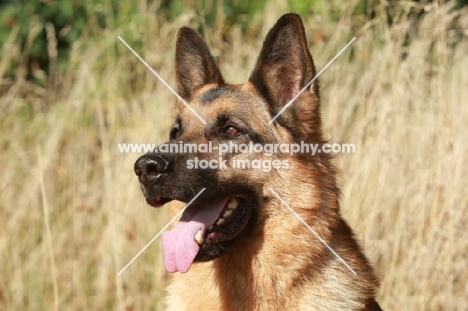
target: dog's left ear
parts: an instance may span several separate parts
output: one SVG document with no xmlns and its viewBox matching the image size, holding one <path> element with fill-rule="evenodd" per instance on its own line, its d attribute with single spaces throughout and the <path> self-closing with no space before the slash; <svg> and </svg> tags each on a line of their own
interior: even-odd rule
<svg viewBox="0 0 468 311">
<path fill-rule="evenodd" d="M 250 81 L 269 104 L 272 116 L 276 115 L 284 106 L 290 102 L 315 75 L 315 67 L 308 48 L 303 24 L 299 15 L 292 13 L 282 16 L 268 34 L 265 40 L 254 70 L 250 77 Z M 290 107 L 286 109 L 276 121 L 292 130 L 300 137 L 316 134 L 320 136 L 319 91 L 317 79 L 296 99 Z"/>
<path fill-rule="evenodd" d="M 194 91 L 203 85 L 212 83 L 219 84 L 224 84 L 224 80 L 210 53 L 209 49 L 201 35 L 194 30 L 188 27 L 182 27 L 178 33 L 176 47 L 176 60 L 175 58 L 176 81 L 178 94 L 185 99 L 190 99 Z"/>
</svg>

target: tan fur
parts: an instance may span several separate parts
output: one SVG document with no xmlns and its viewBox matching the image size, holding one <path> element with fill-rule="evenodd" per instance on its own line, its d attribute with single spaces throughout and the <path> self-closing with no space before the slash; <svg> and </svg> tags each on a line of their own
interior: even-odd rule
<svg viewBox="0 0 468 311">
<path fill-rule="evenodd" d="M 299 200 L 284 194 L 313 192 L 313 188 L 303 185 L 304 189 L 300 189 L 294 184 L 285 184 L 281 181 L 278 192 L 282 197 L 308 224 L 312 224 L 313 229 L 356 271 L 357 275 L 352 274 L 312 233 L 275 199 L 271 197 L 272 202 L 262 214 L 266 219 L 264 227 L 256 236 L 250 237 L 248 241 L 238 240 L 234 248 L 229 253 L 211 262 L 195 264 L 186 275 L 175 274 L 168 289 L 168 310 L 337 310 L 365 310 L 364 301 L 369 297 L 374 297 L 378 283 L 371 269 L 351 235 L 346 223 L 335 216 L 330 220 L 317 208 L 313 214 L 314 207 L 309 207 L 310 203 L 294 204 Z M 333 232 L 336 236 L 332 240 L 329 223 L 338 220 Z"/>
<path fill-rule="evenodd" d="M 374 299 L 378 281 L 356 241 L 350 228 L 339 214 L 339 190 L 336 184 L 336 171 L 329 155 L 322 153 L 313 156 L 276 154 L 271 159 L 288 159 L 290 168 L 264 172 L 260 170 L 221 170 L 213 172 L 221 190 L 238 181 L 246 183 L 258 195 L 259 204 L 255 207 L 256 221 L 253 227 L 235 239 L 231 248 L 214 260 L 194 263 L 187 274 L 174 273 L 167 291 L 167 311 L 220 310 L 232 311 L 315 310 L 380 310 Z M 326 142 L 322 135 L 319 107 L 319 87 L 316 81 L 272 125 L 266 124 L 315 74 L 315 68 L 307 47 L 304 30 L 300 16 L 289 14 L 282 17 L 268 35 L 254 71 L 247 84 L 241 85 L 229 85 L 225 83 L 202 38 L 192 30 L 184 28 L 179 32 L 176 56 L 176 73 L 178 90 L 208 125 L 204 126 L 186 107 L 180 104 L 176 112 L 184 127 L 176 140 L 202 143 L 212 139 L 206 131 L 220 115 L 237 115 L 248 121 L 250 129 L 266 141 L 277 143 L 293 143 L 299 141 L 322 144 Z M 315 232 L 333 248 L 356 273 L 355 275 L 306 227 L 278 199 L 268 188 L 273 189 Z M 203 103 L 203 94 L 221 86 L 220 96 L 208 103 Z M 184 204 L 174 200 L 170 205 L 172 214 L 178 212 Z M 237 158 L 250 159 L 269 156 L 256 154 L 237 154 Z M 193 179 L 189 187 L 199 189 L 199 181 Z M 180 181 L 173 181 L 173 187 L 180 187 Z"/>
</svg>

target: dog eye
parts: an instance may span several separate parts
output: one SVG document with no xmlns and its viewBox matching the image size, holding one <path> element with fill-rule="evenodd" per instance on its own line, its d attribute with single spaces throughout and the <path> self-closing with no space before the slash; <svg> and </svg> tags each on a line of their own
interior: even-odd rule
<svg viewBox="0 0 468 311">
<path fill-rule="evenodd" d="M 174 140 L 174 139 L 178 138 L 179 132 L 179 128 L 180 127 L 176 126 L 172 128 L 170 132 L 170 140 Z"/>
<path fill-rule="evenodd" d="M 225 128 L 224 130 L 225 132 L 228 136 L 234 137 L 240 134 L 242 132 L 239 129 L 231 125 L 226 127 Z"/>
</svg>

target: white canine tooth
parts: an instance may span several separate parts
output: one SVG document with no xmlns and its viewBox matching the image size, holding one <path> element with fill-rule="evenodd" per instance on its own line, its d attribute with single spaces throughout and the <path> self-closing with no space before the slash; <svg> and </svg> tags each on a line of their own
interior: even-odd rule
<svg viewBox="0 0 468 311">
<path fill-rule="evenodd" d="M 204 233 L 200 230 L 196 233 L 195 238 L 195 239 L 199 245 L 203 244 L 204 239 L 203 234 Z"/>
<path fill-rule="evenodd" d="M 225 211 L 222 217 L 224 217 L 222 218 L 228 217 L 232 214 L 232 210 L 229 209 Z"/>
<path fill-rule="evenodd" d="M 225 219 L 223 218 L 221 218 L 217 221 L 216 225 L 220 225 L 224 223 L 225 221 Z"/>
<path fill-rule="evenodd" d="M 233 198 L 229 201 L 228 205 L 228 209 L 235 209 L 237 207 L 238 203 L 237 199 Z"/>
</svg>

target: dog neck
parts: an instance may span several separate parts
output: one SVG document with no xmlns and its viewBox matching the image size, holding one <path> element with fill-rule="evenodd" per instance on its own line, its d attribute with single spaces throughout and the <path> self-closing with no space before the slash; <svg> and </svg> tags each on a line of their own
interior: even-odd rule
<svg viewBox="0 0 468 311">
<path fill-rule="evenodd" d="M 270 184 L 282 184 L 281 188 L 274 189 L 281 199 L 268 189 L 263 190 L 262 207 L 257 209 L 257 219 L 263 219 L 263 222 L 257 221 L 252 231 L 237 239 L 231 249 L 213 261 L 194 264 L 186 275 L 176 275 L 170 289 L 172 293 L 178 293 L 183 297 L 168 297 L 170 304 L 176 308 L 178 299 L 183 299 L 187 305 L 200 306 L 200 310 L 210 310 L 211 300 L 213 308 L 218 309 L 221 304 L 224 310 L 370 310 L 368 301 L 373 299 L 377 281 L 361 250 L 354 238 L 352 231 L 340 215 L 337 190 L 333 172 L 329 171 L 331 166 L 323 165 L 320 160 L 313 163 L 303 164 L 308 166 L 287 171 L 290 176 L 276 176 L 282 180 L 294 180 L 290 185 L 276 180 Z M 328 249 L 326 243 L 347 262 L 351 263 L 354 274 Z M 202 301 L 190 294 L 194 288 L 205 297 Z M 295 176 L 295 172 L 303 172 L 308 169 L 316 172 L 308 177 L 304 174 Z M 308 227 L 301 222 L 297 216 L 307 223 Z M 357 283 L 355 278 L 362 278 Z M 295 211 L 296 216 L 288 207 Z"/>
</svg>

